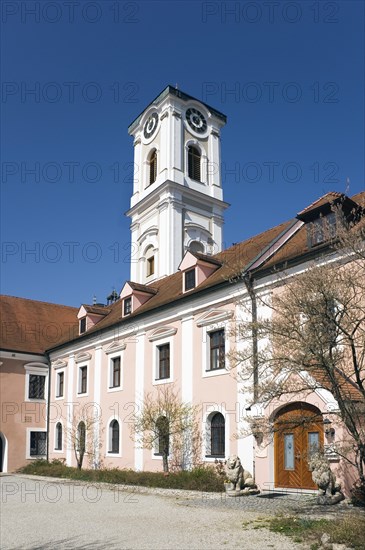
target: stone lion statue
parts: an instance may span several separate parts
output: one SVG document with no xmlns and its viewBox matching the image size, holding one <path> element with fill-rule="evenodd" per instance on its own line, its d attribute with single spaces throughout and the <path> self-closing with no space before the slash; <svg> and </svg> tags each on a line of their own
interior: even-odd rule
<svg viewBox="0 0 365 550">
<path fill-rule="evenodd" d="M 318 502 L 321 504 L 333 504 L 343 500 L 344 496 L 342 493 L 340 484 L 336 483 L 336 478 L 330 467 L 329 462 L 323 453 L 318 452 L 313 454 L 308 462 L 309 470 L 312 471 L 312 476 L 313 482 L 317 484 L 319 488 L 319 493 Z"/>
<path fill-rule="evenodd" d="M 240 459 L 236 454 L 227 458 L 226 463 L 226 473 L 227 477 L 232 484 L 234 491 L 239 491 L 245 488 L 250 488 L 255 489 L 256 487 L 254 480 L 251 473 L 243 468 Z"/>
</svg>

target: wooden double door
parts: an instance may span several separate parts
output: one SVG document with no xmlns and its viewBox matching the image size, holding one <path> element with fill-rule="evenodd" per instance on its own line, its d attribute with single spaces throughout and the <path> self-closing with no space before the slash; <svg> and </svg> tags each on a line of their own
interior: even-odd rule
<svg viewBox="0 0 365 550">
<path fill-rule="evenodd" d="M 294 403 L 281 410 L 274 423 L 275 486 L 285 488 L 317 489 L 317 487 L 312 478 L 312 474 L 308 466 L 308 461 L 311 455 L 318 450 L 323 447 L 323 421 L 321 413 L 316 407 L 303 403 Z"/>
</svg>

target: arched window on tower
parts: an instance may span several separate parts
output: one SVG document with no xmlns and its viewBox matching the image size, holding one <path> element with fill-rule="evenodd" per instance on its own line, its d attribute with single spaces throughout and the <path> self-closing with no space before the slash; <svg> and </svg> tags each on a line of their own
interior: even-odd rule
<svg viewBox="0 0 365 550">
<path fill-rule="evenodd" d="M 188 176 L 192 179 L 196 181 L 201 181 L 201 154 L 198 148 L 192 145 L 188 146 Z"/>
<path fill-rule="evenodd" d="M 149 160 L 149 181 L 148 185 L 152 185 L 156 180 L 157 176 L 157 153 L 156 149 L 153 149 L 150 155 Z"/>
<path fill-rule="evenodd" d="M 155 258 L 153 246 L 149 246 L 146 251 L 145 253 L 146 263 L 146 277 L 151 277 L 155 272 Z"/>
<path fill-rule="evenodd" d="M 191 241 L 189 245 L 188 250 L 193 253 L 195 252 L 204 254 L 205 251 L 204 246 L 201 242 L 197 241 Z"/>
</svg>

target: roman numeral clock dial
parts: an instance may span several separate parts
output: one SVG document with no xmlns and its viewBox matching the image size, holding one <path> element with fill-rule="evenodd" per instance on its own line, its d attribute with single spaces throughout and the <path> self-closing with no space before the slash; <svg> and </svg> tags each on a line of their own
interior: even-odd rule
<svg viewBox="0 0 365 550">
<path fill-rule="evenodd" d="M 186 112 L 186 119 L 191 129 L 198 134 L 202 134 L 206 132 L 207 128 L 207 123 L 205 118 L 203 114 L 198 110 L 194 108 L 189 108 Z"/>
<path fill-rule="evenodd" d="M 158 121 L 158 114 L 154 111 L 149 117 L 145 123 L 144 128 L 144 137 L 147 139 L 151 138 L 153 134 L 154 134 L 157 127 Z"/>
</svg>

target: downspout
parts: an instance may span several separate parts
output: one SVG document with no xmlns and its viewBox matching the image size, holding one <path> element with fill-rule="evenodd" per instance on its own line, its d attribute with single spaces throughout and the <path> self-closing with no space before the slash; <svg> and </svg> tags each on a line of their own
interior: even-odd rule
<svg viewBox="0 0 365 550">
<path fill-rule="evenodd" d="M 256 402 L 258 393 L 257 389 L 258 383 L 258 342 L 257 319 L 257 305 L 256 296 L 253 287 L 253 278 L 250 272 L 246 272 L 243 277 L 244 282 L 249 295 L 251 300 L 251 320 L 252 350 L 253 372 L 253 392 L 254 402 Z M 253 446 L 253 477 L 255 480 L 255 456 L 256 446 L 254 441 Z M 254 439 L 255 442 L 255 436 Z"/>
<path fill-rule="evenodd" d="M 48 357 L 48 385 L 47 410 L 46 431 L 47 435 L 46 444 L 46 457 L 47 463 L 49 460 L 49 433 L 50 411 L 50 407 L 51 385 L 51 364 L 49 356 Z"/>
<path fill-rule="evenodd" d="M 257 305 L 256 296 L 253 287 L 253 278 L 250 272 L 246 272 L 243 278 L 245 285 L 251 300 L 251 320 L 252 326 L 251 330 L 252 338 L 252 346 L 253 368 L 253 390 L 254 402 L 256 402 L 258 394 L 257 390 L 258 388 L 258 342 L 257 319 Z"/>
</svg>

